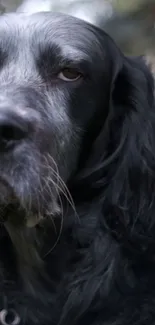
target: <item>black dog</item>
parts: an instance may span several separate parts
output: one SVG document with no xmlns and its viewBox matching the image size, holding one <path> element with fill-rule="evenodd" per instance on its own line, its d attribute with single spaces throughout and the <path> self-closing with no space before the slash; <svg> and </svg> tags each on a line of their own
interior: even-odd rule
<svg viewBox="0 0 155 325">
<path fill-rule="evenodd" d="M 119 50 L 111 39 L 102 31 L 78 19 L 60 14 L 41 13 L 32 15 L 10 14 L 0 17 L 0 214 L 1 218 L 0 239 L 0 324 L 28 325 L 153 325 L 155 321 L 155 122 L 154 83 L 152 75 L 143 58 L 127 58 Z"/>
</svg>

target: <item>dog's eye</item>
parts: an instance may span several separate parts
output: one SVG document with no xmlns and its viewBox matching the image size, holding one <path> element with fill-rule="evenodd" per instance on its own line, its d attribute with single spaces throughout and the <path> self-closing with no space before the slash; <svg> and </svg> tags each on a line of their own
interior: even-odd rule
<svg viewBox="0 0 155 325">
<path fill-rule="evenodd" d="M 74 69 L 70 68 L 65 68 L 58 74 L 58 78 L 65 81 L 72 82 L 70 81 L 75 81 L 81 78 L 82 76 L 80 72 Z"/>
</svg>

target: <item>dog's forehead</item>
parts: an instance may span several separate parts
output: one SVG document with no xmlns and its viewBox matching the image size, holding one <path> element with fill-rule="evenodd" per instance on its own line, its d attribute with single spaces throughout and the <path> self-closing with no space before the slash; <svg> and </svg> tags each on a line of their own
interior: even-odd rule
<svg viewBox="0 0 155 325">
<path fill-rule="evenodd" d="M 23 47 L 24 42 L 35 44 L 37 42 L 44 44 L 44 43 L 52 41 L 56 42 L 58 41 L 64 45 L 72 46 L 78 48 L 89 51 L 89 48 L 96 44 L 98 47 L 98 42 L 94 27 L 79 19 L 69 16 L 63 14 L 51 13 L 38 13 L 30 15 L 17 13 L 18 14 L 8 14 L 1 16 L 0 21 L 0 42 L 5 40 L 13 43 L 18 45 L 22 44 Z"/>
</svg>

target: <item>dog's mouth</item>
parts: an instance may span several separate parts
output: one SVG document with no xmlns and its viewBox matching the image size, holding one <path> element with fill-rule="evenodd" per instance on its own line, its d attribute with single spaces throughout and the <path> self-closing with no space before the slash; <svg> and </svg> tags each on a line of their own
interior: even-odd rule
<svg viewBox="0 0 155 325">
<path fill-rule="evenodd" d="M 27 211 L 19 206 L 18 202 L 14 202 L 14 205 L 13 203 L 9 204 L 6 206 L 0 206 L 0 221 L 2 224 L 9 223 L 10 223 L 17 227 L 25 227 L 25 226 L 29 228 L 35 227 L 36 225 L 40 224 L 43 218 L 43 217 L 39 215 L 36 213 L 32 213 L 29 215 L 27 215 Z"/>
<path fill-rule="evenodd" d="M 65 191 L 65 197 L 68 197 L 68 194 L 62 186 L 61 181 L 59 185 L 55 175 L 51 177 L 49 170 L 43 169 L 40 167 L 33 171 L 33 166 L 26 167 L 19 164 L 18 168 L 14 168 L 14 167 L 7 172 L 5 169 L 5 165 L 0 168 L 0 224 L 5 225 L 6 222 L 11 224 L 17 227 L 27 227 L 32 228 L 38 225 L 42 225 L 51 221 L 51 219 L 53 223 L 53 218 L 61 216 L 62 212 L 60 194 L 64 195 L 63 194 Z"/>
<path fill-rule="evenodd" d="M 37 211 L 37 210 L 32 211 L 29 209 L 24 208 L 21 203 L 20 200 L 16 194 L 14 189 L 3 179 L 0 178 L 0 223 L 5 225 L 6 222 L 12 224 L 17 227 L 21 227 L 25 226 L 30 227 L 28 228 L 34 227 L 41 222 L 42 217 Z"/>
</svg>

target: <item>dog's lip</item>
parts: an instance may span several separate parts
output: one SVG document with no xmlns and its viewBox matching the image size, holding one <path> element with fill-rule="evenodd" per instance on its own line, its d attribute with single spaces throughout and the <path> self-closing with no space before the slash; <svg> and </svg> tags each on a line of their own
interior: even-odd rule
<svg viewBox="0 0 155 325">
<path fill-rule="evenodd" d="M 25 226 L 23 227 L 33 228 L 40 224 L 41 224 L 44 219 L 45 215 L 39 213 L 35 207 L 32 207 L 32 210 L 28 212 L 25 208 L 21 206 L 21 204 L 20 200 L 16 194 L 13 187 L 11 185 L 7 180 L 0 175 L 0 185 L 6 189 L 6 197 L 4 201 L 0 199 L 0 223 L 5 225 L 6 222 L 11 224 L 17 227 Z"/>
<path fill-rule="evenodd" d="M 5 225 L 5 223 L 10 223 L 17 227 L 25 226 L 23 227 L 33 228 L 40 224 L 43 219 L 43 217 L 39 215 L 31 213 L 28 217 L 25 210 L 23 209 L 19 209 L 17 206 L 17 210 L 14 205 L 8 205 L 8 206 L 4 208 L 2 216 L 0 221 Z"/>
<path fill-rule="evenodd" d="M 42 216 L 34 215 L 36 214 L 32 215 L 31 217 L 27 218 L 26 222 L 26 226 L 29 228 L 32 228 L 38 225 L 43 219 L 43 217 Z"/>
<path fill-rule="evenodd" d="M 11 203 L 3 207 L 1 207 L 1 222 L 3 223 L 8 222 L 12 223 L 16 225 L 20 224 L 24 224 L 26 216 L 25 215 L 25 211 L 21 209 L 19 209 L 17 202 L 14 204 L 11 202 Z"/>
<path fill-rule="evenodd" d="M 26 210 L 20 206 L 18 201 L 14 201 L 16 202 L 12 203 L 5 207 L 3 211 L 4 211 L 5 218 L 3 218 L 4 222 L 6 221 L 6 220 L 15 224 L 21 224 L 25 225 L 30 228 L 33 227 L 39 223 L 40 223 L 43 218 L 43 216 L 38 213 L 31 211 L 30 210 L 29 215 Z"/>
<path fill-rule="evenodd" d="M 10 222 L 15 224 L 16 225 L 20 224 L 25 222 L 26 216 L 26 212 L 21 208 L 19 199 L 18 198 L 13 188 L 9 182 L 4 178 L 0 175 L 0 181 L 1 193 L 2 193 L 0 197 L 0 221 L 1 223 Z M 4 195 L 4 199 L 3 197 Z"/>
</svg>

